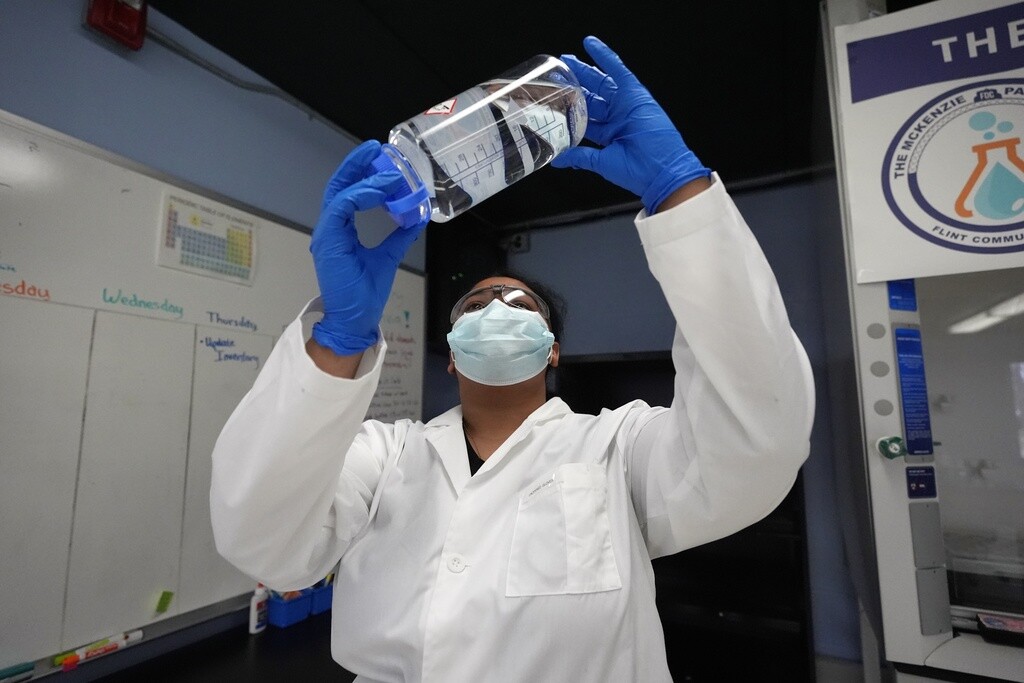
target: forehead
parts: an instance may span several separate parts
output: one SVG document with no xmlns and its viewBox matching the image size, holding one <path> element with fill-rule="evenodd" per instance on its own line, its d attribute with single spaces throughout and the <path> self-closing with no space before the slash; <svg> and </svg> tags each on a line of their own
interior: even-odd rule
<svg viewBox="0 0 1024 683">
<path fill-rule="evenodd" d="M 472 291 L 484 287 L 496 285 L 508 285 L 526 290 L 532 293 L 532 290 L 519 280 L 509 277 L 498 276 L 487 278 L 476 283 L 469 291 Z"/>
</svg>

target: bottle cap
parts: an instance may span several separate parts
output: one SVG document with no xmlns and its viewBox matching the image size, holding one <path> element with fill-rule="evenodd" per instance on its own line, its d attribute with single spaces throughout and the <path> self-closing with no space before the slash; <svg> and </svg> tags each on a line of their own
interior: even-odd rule
<svg viewBox="0 0 1024 683">
<path fill-rule="evenodd" d="M 401 171 L 407 182 L 397 191 L 386 198 L 385 207 L 394 220 L 404 229 L 408 229 L 420 226 L 429 215 L 429 195 L 425 186 L 408 164 L 395 157 L 401 154 L 390 145 L 384 144 L 381 153 L 370 163 L 375 172 Z"/>
</svg>

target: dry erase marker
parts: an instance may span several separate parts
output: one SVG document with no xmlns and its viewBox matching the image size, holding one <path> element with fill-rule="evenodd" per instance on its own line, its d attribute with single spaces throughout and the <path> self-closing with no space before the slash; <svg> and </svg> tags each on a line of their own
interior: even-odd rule
<svg viewBox="0 0 1024 683">
<path fill-rule="evenodd" d="M 87 660 L 110 653 L 119 649 L 122 649 L 140 640 L 143 634 L 142 630 L 136 630 L 125 634 L 120 639 L 112 639 L 106 644 L 93 649 L 86 652 L 82 658 L 83 660 Z"/>
<path fill-rule="evenodd" d="M 142 630 L 136 630 L 134 631 L 110 638 L 108 643 L 87 650 L 82 654 L 72 654 L 65 658 L 62 664 L 63 671 L 73 670 L 81 662 L 105 655 L 115 651 L 129 646 L 141 640 L 143 634 Z"/>
<path fill-rule="evenodd" d="M 0 669 L 0 683 L 15 683 L 30 679 L 34 674 L 34 662 L 27 662 L 7 667 Z"/>
<path fill-rule="evenodd" d="M 53 662 L 56 667 L 62 665 L 64 661 L 73 655 L 77 655 L 80 660 L 85 659 L 84 655 L 88 652 L 115 641 L 125 640 L 126 634 L 122 633 L 118 633 L 96 641 L 91 642 L 76 649 L 65 652 L 54 657 Z"/>
<path fill-rule="evenodd" d="M 19 683 L 31 679 L 34 675 L 34 671 L 30 670 L 11 676 L 0 679 L 0 683 Z"/>
<path fill-rule="evenodd" d="M 53 663 L 56 667 L 62 665 L 65 660 L 73 655 L 77 655 L 80 659 L 87 651 L 106 644 L 114 638 L 121 637 L 120 633 L 119 635 L 101 639 L 87 644 L 79 648 L 56 655 L 53 659 Z"/>
</svg>

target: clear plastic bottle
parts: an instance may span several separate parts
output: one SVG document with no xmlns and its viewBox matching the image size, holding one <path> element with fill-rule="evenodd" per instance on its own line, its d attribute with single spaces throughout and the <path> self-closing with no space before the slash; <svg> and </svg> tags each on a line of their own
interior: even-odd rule
<svg viewBox="0 0 1024 683">
<path fill-rule="evenodd" d="M 433 222 L 444 223 L 549 163 L 555 156 L 583 140 L 587 119 L 586 99 L 574 74 L 560 59 L 547 55 L 538 55 L 504 73 L 444 101 L 394 127 L 373 166 L 380 171 L 397 167 L 407 179 L 408 189 L 388 198 L 387 209 L 402 227 L 412 227 L 428 216 Z"/>
</svg>

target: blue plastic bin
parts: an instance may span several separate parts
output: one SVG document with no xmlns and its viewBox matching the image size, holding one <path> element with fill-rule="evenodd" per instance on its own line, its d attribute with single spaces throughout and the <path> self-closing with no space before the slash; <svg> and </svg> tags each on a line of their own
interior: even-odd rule
<svg viewBox="0 0 1024 683">
<path fill-rule="evenodd" d="M 312 596 L 311 589 L 305 589 L 300 596 L 287 601 L 273 595 L 268 601 L 268 620 L 270 624 L 279 627 L 286 627 L 301 621 L 310 615 Z"/>
<path fill-rule="evenodd" d="M 331 609 L 333 596 L 333 583 L 322 587 L 312 589 L 311 608 L 311 614 L 315 615 Z"/>
</svg>

